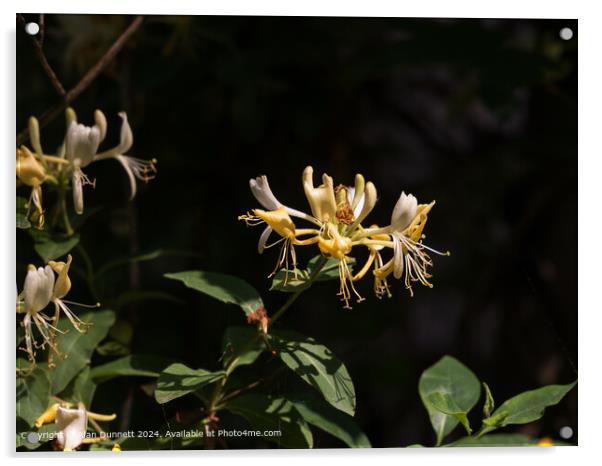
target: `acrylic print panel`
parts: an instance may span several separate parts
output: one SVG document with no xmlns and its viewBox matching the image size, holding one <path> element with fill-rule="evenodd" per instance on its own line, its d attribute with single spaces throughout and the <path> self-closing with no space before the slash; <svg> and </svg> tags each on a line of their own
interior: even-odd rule
<svg viewBox="0 0 602 466">
<path fill-rule="evenodd" d="M 543 446 L 577 444 L 576 170 L 577 22 L 572 20 L 154 16 L 27 14 L 17 16 L 16 272 L 18 281 L 16 366 L 17 450 L 111 450 Z"/>
</svg>

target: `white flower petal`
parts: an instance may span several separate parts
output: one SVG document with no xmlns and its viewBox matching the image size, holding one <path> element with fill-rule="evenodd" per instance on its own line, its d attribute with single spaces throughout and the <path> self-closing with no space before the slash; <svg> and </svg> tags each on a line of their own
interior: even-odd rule
<svg viewBox="0 0 602 466">
<path fill-rule="evenodd" d="M 57 439 L 59 446 L 65 450 L 74 450 L 82 443 L 86 436 L 87 428 L 87 412 L 81 404 L 77 409 L 64 408 L 59 406 L 57 410 L 56 421 Z"/>
<path fill-rule="evenodd" d="M 376 203 L 377 199 L 377 192 L 375 187 L 372 182 L 367 182 L 365 188 L 364 193 L 362 197 L 362 201 L 358 204 L 358 208 L 361 204 L 361 209 L 357 215 L 354 214 L 356 218 L 350 228 L 352 230 L 365 219 L 374 207 Z"/>
<path fill-rule="evenodd" d="M 396 279 L 400 279 L 403 273 L 404 263 L 404 259 L 403 248 L 400 240 L 393 236 L 394 252 L 394 259 L 393 263 L 394 267 L 393 274 Z"/>
<path fill-rule="evenodd" d="M 77 214 L 81 215 L 84 211 L 83 190 L 83 175 L 80 169 L 75 169 L 72 176 L 72 180 L 73 198 L 74 208 Z"/>
<path fill-rule="evenodd" d="M 391 226 L 394 231 L 401 232 L 407 228 L 415 217 L 417 212 L 417 199 L 412 195 L 407 195 L 403 191 L 394 208 L 391 219 Z"/>
<path fill-rule="evenodd" d="M 127 156 L 117 155 L 115 158 L 120 162 L 126 172 L 129 179 L 131 192 L 130 196 L 130 200 L 134 199 L 137 192 L 137 186 L 136 179 L 135 175 L 130 166 L 129 161 Z"/>
<path fill-rule="evenodd" d="M 265 246 L 269 237 L 272 232 L 273 231 L 271 227 L 267 226 L 262 233 L 259 239 L 258 246 L 258 254 L 262 254 L 265 248 Z"/>
<path fill-rule="evenodd" d="M 363 192 L 360 196 L 359 200 L 356 206 L 353 210 L 354 216 L 356 218 L 359 216 L 363 209 L 365 201 L 365 192 Z M 349 204 L 352 205 L 353 203 L 354 198 L 355 194 L 355 188 L 353 187 L 348 187 L 347 192 L 347 196 Z"/>
<path fill-rule="evenodd" d="M 249 180 L 250 189 L 257 200 L 265 209 L 270 211 L 275 210 L 282 206 L 282 205 L 276 198 L 272 192 L 268 182 L 267 176 L 263 175 L 258 177 L 254 179 Z"/>
<path fill-rule="evenodd" d="M 23 295 L 25 308 L 27 312 L 36 313 L 45 308 L 49 303 L 51 299 L 55 280 L 54 274 L 50 266 L 42 267 L 35 269 L 32 265 L 27 273 L 24 284 L 24 290 Z"/>
<path fill-rule="evenodd" d="M 90 127 L 86 126 L 73 121 L 69 126 L 66 137 L 66 158 L 79 167 L 84 167 L 93 161 L 101 141 L 101 131 L 98 126 Z"/>
</svg>

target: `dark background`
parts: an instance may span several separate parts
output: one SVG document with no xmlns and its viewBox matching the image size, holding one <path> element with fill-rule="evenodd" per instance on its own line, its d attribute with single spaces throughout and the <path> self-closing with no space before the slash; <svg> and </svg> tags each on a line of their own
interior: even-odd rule
<svg viewBox="0 0 602 466">
<path fill-rule="evenodd" d="M 287 297 L 267 289 L 277 253 L 272 249 L 260 257 L 255 250 L 261 229 L 247 229 L 236 217 L 257 205 L 248 188 L 248 178 L 266 173 L 275 194 L 284 203 L 307 211 L 300 175 L 307 164 L 349 185 L 358 171 L 376 184 L 380 197 L 370 221 L 385 225 L 401 190 L 415 194 L 421 202 L 437 201 L 425 230 L 429 246 L 453 252 L 451 257 L 435 257 L 433 290 L 417 286 L 413 298 L 395 281 L 393 299 L 376 300 L 369 278 L 358 285 L 366 301 L 345 311 L 337 301 L 337 282 L 320 283 L 300 298 L 278 325 L 312 336 L 332 349 L 346 364 L 357 389 L 357 421 L 376 447 L 434 444 L 434 435 L 416 389 L 420 373 L 446 353 L 457 357 L 489 384 L 498 403 L 518 392 L 553 383 L 569 383 L 577 377 L 577 22 L 564 20 L 502 20 L 250 17 L 148 17 L 117 58 L 73 105 L 81 121 L 91 125 L 93 109 L 102 108 L 109 120 L 109 136 L 103 147 L 110 147 L 119 137 L 117 112 L 126 109 L 136 137 L 131 155 L 158 159 L 159 175 L 129 203 L 127 176 L 115 161 L 96 162 L 85 171 L 97 180 L 96 189 L 85 188 L 87 219 L 81 230 L 82 244 L 96 269 L 110 261 L 162 249 L 160 258 L 118 267 L 94 284 L 95 297 L 85 284 L 78 250 L 74 251 L 75 276 L 72 297 L 91 303 L 95 299 L 119 311 L 120 329 L 134 329 L 128 350 L 177 358 L 193 367 L 218 368 L 221 336 L 226 326 L 245 324 L 241 313 L 163 278 L 164 273 L 190 269 L 211 270 L 241 276 L 261 291 L 270 313 Z M 44 51 L 66 88 L 75 85 L 133 19 L 125 16 L 46 15 Z M 118 411 L 115 428 L 151 428 L 194 401 L 186 400 L 161 408 L 141 388 L 141 380 L 125 378 L 101 386 L 92 410 Z M 59 100 L 34 54 L 30 39 L 19 26 L 17 33 L 17 128 L 25 128 L 29 114 L 38 116 Z M 512 431 L 557 438 L 560 427 L 570 425 L 577 432 L 577 394 L 575 390 L 539 422 Z M 17 233 L 18 283 L 28 262 L 37 263 L 28 234 Z M 49 151 L 61 143 L 65 129 L 60 117 L 42 131 L 43 144 Z M 123 293 L 133 289 L 165 292 L 181 300 L 151 299 L 129 303 Z M 317 447 L 342 446 L 333 438 L 316 433 Z M 284 374 L 272 390 L 284 390 L 296 376 Z M 560 40 L 558 30 L 568 26 L 576 33 L 571 41 Z M 316 253 L 298 248 L 303 262 Z M 95 363 L 111 359 L 106 355 L 95 355 Z M 124 341 L 116 329 L 111 338 Z"/>
</svg>

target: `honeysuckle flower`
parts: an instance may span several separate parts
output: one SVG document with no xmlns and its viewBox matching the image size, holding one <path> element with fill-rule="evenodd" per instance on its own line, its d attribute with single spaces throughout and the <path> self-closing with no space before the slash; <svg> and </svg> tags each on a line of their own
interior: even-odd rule
<svg viewBox="0 0 602 466">
<path fill-rule="evenodd" d="M 42 202 L 42 185 L 46 178 L 46 172 L 42 164 L 38 161 L 27 147 L 23 146 L 20 148 L 16 149 L 16 175 L 19 181 L 23 184 L 31 187 L 31 192 L 28 203 L 28 212 L 32 204 L 37 212 L 39 221 L 37 226 L 42 227 L 44 220 Z"/>
<path fill-rule="evenodd" d="M 51 301 L 55 282 L 55 277 L 52 269 L 49 265 L 37 268 L 33 265 L 29 265 L 24 284 L 23 291 L 19 296 L 17 306 L 17 312 L 25 314 L 22 323 L 25 333 L 26 352 L 33 363 L 35 356 L 34 347 L 38 346 L 33 336 L 32 323 L 37 328 L 43 339 L 42 347 L 46 343 L 53 345 L 51 337 L 52 325 L 48 322 L 52 319 L 42 312 L 48 305 Z"/>
<path fill-rule="evenodd" d="M 44 413 L 38 420 L 43 418 L 43 422 L 52 422 L 53 419 L 56 424 L 56 445 L 64 451 L 73 451 L 83 444 L 97 443 L 105 440 L 106 435 L 101 430 L 98 437 L 90 437 L 87 435 L 89 418 L 96 421 L 110 421 L 116 418 L 116 414 L 105 415 L 94 413 L 86 410 L 84 404 L 80 402 L 76 408 L 56 404 L 49 408 L 50 413 Z M 52 415 L 54 411 L 54 420 Z"/>
<path fill-rule="evenodd" d="M 57 410 L 56 419 L 56 430 L 57 428 L 56 439 L 57 445 L 64 451 L 73 451 L 81 445 L 86 437 L 87 429 L 87 413 L 82 404 L 75 409 L 66 408 L 59 406 Z"/>
<path fill-rule="evenodd" d="M 122 120 L 119 144 L 113 148 L 103 152 L 98 152 L 100 145 L 107 135 L 107 123 L 106 118 L 100 110 L 96 110 L 94 115 L 95 123 L 92 127 L 78 123 L 75 118 L 74 112 L 68 127 L 65 139 L 65 153 L 67 160 L 71 163 L 72 175 L 73 198 L 75 211 L 79 214 L 83 213 L 84 204 L 83 197 L 83 187 L 88 184 L 94 186 L 96 181 L 91 181 L 85 174 L 82 169 L 94 162 L 112 158 L 118 161 L 123 167 L 128 177 L 130 184 L 130 200 L 135 197 L 137 190 L 137 179 L 147 182 L 153 179 L 156 172 L 156 159 L 146 160 L 133 157 L 125 154 L 133 146 L 133 135 L 125 111 L 118 114 Z"/>
<path fill-rule="evenodd" d="M 71 287 L 71 282 L 68 273 L 72 258 L 70 254 L 65 262 L 50 261 L 45 267 L 37 268 L 33 265 L 29 265 L 25 279 L 22 293 L 18 295 L 17 306 L 17 312 L 24 314 L 22 323 L 25 333 L 26 351 L 31 362 L 35 362 L 35 348 L 44 348 L 46 343 L 56 354 L 60 354 L 54 340 L 57 333 L 64 333 L 56 328 L 61 309 L 77 331 L 84 332 L 88 325 L 82 321 L 68 308 L 67 303 L 72 304 L 84 305 L 64 300 Z M 55 304 L 55 313 L 52 318 L 43 312 L 51 302 Z M 38 344 L 33 334 L 33 325 L 37 329 L 42 338 L 42 342 Z M 96 305 L 88 307 L 98 307 Z"/>
<path fill-rule="evenodd" d="M 265 176 L 250 180 L 250 187 L 257 200 L 267 211 L 256 209 L 238 218 L 246 221 L 248 225 L 268 224 L 260 237 L 258 248 L 260 254 L 265 249 L 282 242 L 283 246 L 273 273 L 282 267 L 288 268 L 288 256 L 292 257 L 292 265 L 296 268 L 296 256 L 293 246 L 305 246 L 317 243 L 321 255 L 339 260 L 339 295 L 346 308 L 350 308 L 350 301 L 354 296 L 359 303 L 363 299 L 354 287 L 354 282 L 364 277 L 371 268 L 374 278 L 374 291 L 377 297 L 391 296 L 387 279 L 389 274 L 398 279 L 403 277 L 407 288 L 412 294 L 412 283 L 418 281 L 427 286 L 432 286 L 428 280 L 431 276 L 427 269 L 433 265 L 427 251 L 443 254 L 423 244 L 423 231 L 430 211 L 434 204 L 419 204 L 413 195 L 402 192 L 392 212 L 390 224 L 384 227 L 376 225 L 365 228 L 361 224 L 372 211 L 377 201 L 377 190 L 373 183 L 365 181 L 362 175 L 356 175 L 353 187 L 340 184 L 335 187 L 333 178 L 323 173 L 321 185 L 315 187 L 313 179 L 313 168 L 309 166 L 303 171 L 302 184 L 311 212 L 307 214 L 283 205 L 273 194 Z M 354 275 L 351 270 L 350 264 L 353 247 L 365 246 L 370 254 L 363 267 Z M 312 223 L 319 228 L 297 228 L 290 216 L 298 217 Z M 266 245 L 268 238 L 273 231 L 281 237 L 273 245 Z M 383 260 L 382 252 L 391 248 L 393 255 L 388 261 Z"/>
</svg>

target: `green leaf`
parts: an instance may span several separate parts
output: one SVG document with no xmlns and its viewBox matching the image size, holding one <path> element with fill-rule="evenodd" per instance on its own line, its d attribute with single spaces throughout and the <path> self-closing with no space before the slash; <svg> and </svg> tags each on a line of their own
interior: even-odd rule
<svg viewBox="0 0 602 466">
<path fill-rule="evenodd" d="M 320 392 L 326 401 L 336 408 L 352 416 L 355 412 L 356 400 L 353 382 L 344 364 L 326 347 L 317 343 L 313 339 L 294 332 L 277 331 L 270 334 L 270 340 L 274 348 L 283 362 L 306 382 Z"/>
<path fill-rule="evenodd" d="M 30 450 L 34 450 L 38 448 L 43 444 L 49 442 L 53 437 L 53 435 L 56 431 L 56 424 L 52 423 L 43 425 L 38 429 L 33 429 L 25 425 L 25 421 L 17 417 L 17 435 L 16 448 L 24 447 Z M 34 435 L 31 435 L 33 431 Z"/>
<path fill-rule="evenodd" d="M 473 372 L 453 357 L 445 356 L 435 364 L 422 373 L 419 383 L 419 392 L 423 403 L 428 412 L 437 440 L 437 446 L 441 443 L 444 437 L 449 434 L 473 407 L 477 403 L 480 396 L 480 384 Z M 450 406 L 453 401 L 454 405 Z"/>
<path fill-rule="evenodd" d="M 225 375 L 225 371 L 211 372 L 201 369 L 194 370 L 180 363 L 174 363 L 166 368 L 159 376 L 155 393 L 155 398 L 158 403 L 163 404 L 193 392 L 209 384 L 222 379 Z"/>
<path fill-rule="evenodd" d="M 484 420 L 483 424 L 488 427 L 493 428 L 503 427 L 512 424 L 525 424 L 536 420 L 542 417 L 546 408 L 558 404 L 567 393 L 578 383 L 576 381 L 567 385 L 550 385 L 535 390 L 527 391 L 513 397 L 506 401 L 494 412 L 492 416 Z"/>
<path fill-rule="evenodd" d="M 463 426 L 468 434 L 470 435 L 472 432 L 467 416 L 467 412 L 463 410 L 459 407 L 448 393 L 443 393 L 438 391 L 430 394 L 427 397 L 428 402 L 437 410 L 447 415 L 455 417 Z"/>
<path fill-rule="evenodd" d="M 150 377 L 158 377 L 163 370 L 173 362 L 172 360 L 164 357 L 153 355 L 130 355 L 93 368 L 90 372 L 90 377 L 97 383 L 101 383 L 117 377 L 127 376 Z"/>
<path fill-rule="evenodd" d="M 80 317 L 83 321 L 91 324 L 85 333 L 81 333 L 75 330 L 67 318 L 61 318 L 57 327 L 66 333 L 57 337 L 57 345 L 60 352 L 65 358 L 55 357 L 56 368 L 48 371 L 52 384 L 52 394 L 59 394 L 79 372 L 90 363 L 90 359 L 95 348 L 106 336 L 110 328 L 115 321 L 115 313 L 110 310 L 88 312 Z"/>
<path fill-rule="evenodd" d="M 29 220 L 25 214 L 18 212 L 16 214 L 16 227 L 22 229 L 28 229 L 32 226 Z"/>
<path fill-rule="evenodd" d="M 27 375 L 17 377 L 16 382 L 16 410 L 17 416 L 22 418 L 30 428 L 37 418 L 46 410 L 50 403 L 51 391 L 50 381 L 45 371 L 40 368 L 36 368 Z M 24 370 L 29 368 L 29 363 L 20 357 L 17 361 L 17 367 Z"/>
<path fill-rule="evenodd" d="M 294 405 L 296 409 L 306 422 L 330 434 L 344 442 L 346 445 L 352 448 L 370 448 L 371 444 L 367 437 L 357 425 L 352 417 L 334 408 L 321 399 L 309 394 L 296 394 L 287 397 Z"/>
<path fill-rule="evenodd" d="M 477 438 L 476 436 L 468 437 L 464 437 L 458 440 L 443 446 L 448 447 L 498 447 L 521 446 L 531 446 L 537 444 L 538 440 L 521 434 L 491 434 Z"/>
<path fill-rule="evenodd" d="M 273 397 L 263 394 L 248 394 L 230 400 L 225 409 L 243 417 L 256 429 L 262 431 L 279 431 L 281 435 L 263 438 L 286 448 L 313 448 L 313 437 L 307 424 L 289 400 L 281 397 Z"/>
<path fill-rule="evenodd" d="M 298 269 L 292 270 L 281 269 L 274 276 L 270 290 L 275 290 L 283 292 L 294 292 L 306 289 L 310 286 L 309 280 L 324 256 L 318 255 L 308 261 L 307 269 L 303 270 Z M 313 281 L 327 281 L 339 278 L 339 260 L 334 258 L 329 258 Z M 355 259 L 349 257 L 348 262 L 351 271 L 353 270 L 353 266 Z"/>
<path fill-rule="evenodd" d="M 265 348 L 263 341 L 257 338 L 257 329 L 250 327 L 228 327 L 224 333 L 222 346 L 223 350 L 223 363 L 224 367 L 228 365 L 233 357 L 237 357 L 236 366 L 248 365 L 253 364 Z"/>
<path fill-rule="evenodd" d="M 40 256 L 44 263 L 59 258 L 68 254 L 79 242 L 79 235 L 75 235 L 68 237 L 60 237 L 52 238 L 46 234 L 34 235 L 34 248 L 38 255 Z"/>
<path fill-rule="evenodd" d="M 201 271 L 187 271 L 183 272 L 164 274 L 166 278 L 182 281 L 188 287 L 210 296 L 225 303 L 235 304 L 241 307 L 245 313 L 247 315 L 265 306 L 258 292 L 250 285 L 242 279 L 232 276 L 218 273 Z"/>
<path fill-rule="evenodd" d="M 485 392 L 485 400 L 483 410 L 483 414 L 484 418 L 490 417 L 495 407 L 495 402 L 492 395 L 491 391 L 487 383 L 483 382 L 482 384 Z"/>
<path fill-rule="evenodd" d="M 73 403 L 83 402 L 86 407 L 90 410 L 96 389 L 96 384 L 92 379 L 90 375 L 90 369 L 87 365 L 70 383 L 61 394 L 61 398 L 65 399 Z"/>
</svg>

